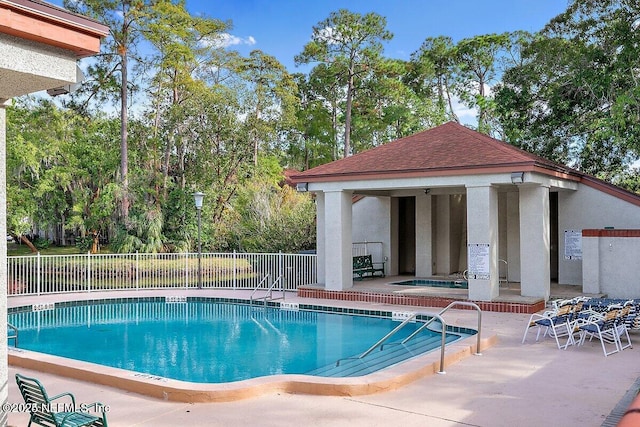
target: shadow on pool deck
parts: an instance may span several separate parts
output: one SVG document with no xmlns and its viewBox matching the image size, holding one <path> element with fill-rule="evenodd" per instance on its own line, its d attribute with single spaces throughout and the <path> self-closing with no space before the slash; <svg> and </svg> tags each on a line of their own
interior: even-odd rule
<svg viewBox="0 0 640 427">
<path fill-rule="evenodd" d="M 499 342 L 478 357 L 471 357 L 448 367 L 446 375 L 434 375 L 422 378 L 393 391 L 361 396 L 313 396 L 275 391 L 255 398 L 225 403 L 200 403 L 196 404 L 169 402 L 122 391 L 109 387 L 21 368 L 9 367 L 9 403 L 20 403 L 21 399 L 13 378 L 16 371 L 39 378 L 52 395 L 68 391 L 73 392 L 80 402 L 100 401 L 110 406 L 109 426 L 170 426 L 190 424 L 196 426 L 241 426 L 250 424 L 264 426 L 301 425 L 336 426 L 368 426 L 378 425 L 429 426 L 542 426 L 600 426 L 640 375 L 637 349 L 628 349 L 605 358 L 597 341 L 582 346 L 559 351 L 552 339 L 520 344 L 529 315 L 520 314 L 484 312 L 483 317 L 483 334 L 497 334 Z M 96 294 L 8 298 L 10 306 L 65 299 L 96 299 Z M 474 313 L 467 310 L 452 310 L 446 317 L 447 323 L 468 326 L 474 324 Z M 190 290 L 170 293 L 176 295 L 228 296 L 234 292 Z M 348 304 L 355 307 L 389 309 L 388 305 L 319 300 L 318 304 Z M 27 425 L 29 416 L 24 413 L 10 413 L 9 425 Z M 287 295 L 287 301 L 296 302 L 296 297 Z M 637 340 L 640 335 L 634 331 L 632 340 Z M 413 309 L 400 306 L 398 310 Z M 111 296 L 105 293 L 98 297 Z"/>
</svg>

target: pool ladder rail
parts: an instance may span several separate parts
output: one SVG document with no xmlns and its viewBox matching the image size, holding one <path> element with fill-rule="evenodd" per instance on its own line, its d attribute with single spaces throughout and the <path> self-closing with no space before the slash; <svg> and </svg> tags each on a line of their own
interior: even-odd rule
<svg viewBox="0 0 640 427">
<path fill-rule="evenodd" d="M 12 325 L 11 323 L 7 323 L 7 336 L 8 340 L 14 339 L 14 347 L 18 348 L 18 334 L 19 332 L 16 326 Z"/>
<path fill-rule="evenodd" d="M 455 306 L 465 306 L 474 308 L 477 311 L 478 317 L 476 353 L 473 355 L 481 355 L 480 351 L 481 335 L 481 318 L 482 312 L 478 305 L 470 302 L 458 301 L 454 301 L 437 314 L 425 314 L 432 317 L 429 320 L 425 321 L 423 325 L 399 343 L 405 344 L 433 322 L 437 319 L 441 324 L 441 346 L 440 367 L 439 374 L 445 374 L 444 365 L 444 360 L 446 344 L 446 335 L 447 325 L 442 316 L 446 311 Z M 362 359 L 378 348 L 383 349 L 383 344 L 409 323 L 414 323 L 417 319 L 417 313 L 414 313 L 408 317 L 399 325 L 382 338 L 367 350 L 358 356 L 340 359 L 336 362 L 336 366 L 339 366 L 341 361 L 358 359 Z"/>
<path fill-rule="evenodd" d="M 286 295 L 285 290 L 282 284 L 283 275 L 281 275 L 267 288 L 264 296 L 257 298 L 253 298 L 257 291 L 262 290 L 266 290 L 262 286 L 268 279 L 270 275 L 266 274 L 262 280 L 257 284 L 252 293 L 250 297 L 250 305 L 253 305 L 253 301 L 262 300 L 265 306 L 267 301 L 272 301 L 281 299 L 284 300 Z M 281 283 L 280 289 L 282 292 L 282 297 L 273 297 L 273 292 L 275 288 L 278 283 Z"/>
</svg>

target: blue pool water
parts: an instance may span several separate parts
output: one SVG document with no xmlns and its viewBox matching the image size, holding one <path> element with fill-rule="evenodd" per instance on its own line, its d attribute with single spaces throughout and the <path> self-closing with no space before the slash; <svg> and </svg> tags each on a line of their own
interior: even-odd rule
<svg viewBox="0 0 640 427">
<path fill-rule="evenodd" d="M 173 379 L 205 383 L 219 383 L 277 374 L 306 374 L 328 365 L 335 366 L 337 359 L 359 355 L 399 324 L 388 318 L 335 314 L 311 311 L 294 311 L 227 303 L 205 302 L 171 303 L 159 302 L 125 302 L 125 303 L 59 307 L 53 310 L 9 314 L 9 322 L 19 328 L 19 348 L 61 356 Z M 398 339 L 407 336 L 421 323 L 407 325 L 398 335 Z M 436 336 L 437 342 L 441 334 L 426 330 L 420 334 Z"/>
<path fill-rule="evenodd" d="M 395 285 L 416 286 L 439 287 L 445 288 L 460 289 L 468 289 L 468 282 L 463 280 L 457 280 L 453 281 L 443 280 L 416 279 L 415 279 L 411 280 L 408 280 L 397 282 L 390 283 Z"/>
</svg>

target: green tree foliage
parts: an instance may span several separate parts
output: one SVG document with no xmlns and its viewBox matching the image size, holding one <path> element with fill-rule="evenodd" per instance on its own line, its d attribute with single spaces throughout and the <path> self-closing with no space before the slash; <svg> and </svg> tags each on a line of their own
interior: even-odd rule
<svg viewBox="0 0 640 427">
<path fill-rule="evenodd" d="M 25 97 L 7 109 L 7 180 L 9 233 L 20 238 L 45 228 L 56 242 L 67 244 L 67 235 L 73 235 L 84 249 L 97 250 L 101 238 L 111 239 L 114 250 L 155 252 L 195 250 L 198 223 L 192 195 L 195 190 L 206 193 L 202 216 L 202 238 L 204 250 L 293 251 L 312 248 L 315 240 L 314 207 L 310 194 L 298 194 L 284 184 L 285 169 L 307 169 L 457 118 L 456 101 L 477 111 L 478 129 L 542 156 L 575 167 L 636 192 L 639 187 L 638 171 L 630 168 L 640 154 L 640 99 L 638 55 L 640 48 L 640 9 L 634 2 L 575 0 L 538 35 L 521 32 L 475 36 L 455 43 L 448 36 L 427 37 L 408 62 L 383 56 L 383 43 L 391 38 L 383 16 L 338 10 L 312 28 L 312 39 L 295 59 L 298 64 L 314 64 L 306 74 L 290 75 L 282 64 L 266 52 L 255 50 L 245 57 L 222 46 L 231 22 L 188 13 L 184 0 L 67 1 L 69 8 L 104 21 L 112 30 L 100 54 L 88 64 L 86 81 L 77 93 L 57 103 Z"/>
<path fill-rule="evenodd" d="M 279 147 L 275 144 L 278 140 L 278 134 L 291 126 L 294 122 L 297 101 L 295 80 L 275 58 L 260 51 L 255 50 L 250 53 L 249 57 L 241 62 L 239 68 L 240 75 L 248 84 L 244 101 L 246 105 L 247 121 L 250 137 L 253 142 L 253 165 L 258 166 L 258 155 L 261 148 L 267 153 Z"/>
<path fill-rule="evenodd" d="M 609 181 L 615 181 L 618 174 L 625 173 L 629 164 L 638 158 L 639 150 L 640 111 L 637 100 L 640 93 L 638 82 L 638 58 L 640 34 L 634 24 L 640 14 L 640 8 L 633 2 L 607 0 L 603 1 L 573 0 L 566 12 L 553 19 L 537 37 L 524 45 L 522 64 L 512 68 L 506 72 L 496 97 L 499 113 L 508 139 L 517 145 L 548 158 L 568 164 Z"/>
<path fill-rule="evenodd" d="M 409 66 L 406 62 L 396 60 L 387 60 L 378 62 L 375 72 L 358 87 L 358 98 L 354 103 L 353 133 L 354 139 L 353 147 L 356 153 L 417 132 L 438 123 L 432 120 L 435 114 L 431 99 L 419 96 L 403 83 L 403 78 Z"/>
<path fill-rule="evenodd" d="M 81 105 L 87 107 L 87 100 L 98 99 L 103 101 L 110 100 L 119 100 L 120 112 L 120 174 L 119 179 L 122 189 L 120 196 L 120 215 L 126 221 L 128 215 L 130 202 L 129 196 L 128 121 L 129 92 L 133 89 L 130 84 L 129 72 L 131 59 L 136 57 L 136 47 L 140 40 L 140 20 L 150 7 L 150 2 L 142 0 L 84 0 L 80 2 L 73 0 L 65 0 L 64 5 L 72 11 L 95 18 L 109 27 L 110 34 L 106 41 L 101 44 L 101 54 L 96 56 L 97 62 L 89 66 L 88 74 L 95 77 L 81 88 L 81 93 L 89 95 Z"/>
<path fill-rule="evenodd" d="M 8 227 L 12 234 L 22 236 L 33 231 L 32 220 L 44 228 L 53 228 L 64 245 L 67 229 L 84 238 L 88 234 L 97 242 L 100 235 L 106 235 L 108 221 L 114 214 L 116 196 L 113 183 L 116 175 L 118 160 L 112 142 L 118 138 L 118 121 L 96 117 L 88 119 L 69 110 L 61 110 L 49 101 L 32 102 L 29 98 L 24 98 L 22 102 L 8 109 L 7 149 Z"/>
<path fill-rule="evenodd" d="M 312 69 L 308 76 L 300 74 L 295 76 L 299 92 L 300 107 L 297 112 L 297 122 L 295 128 L 288 133 L 289 144 L 287 153 L 292 166 L 303 170 L 339 159 L 339 146 L 338 141 L 340 105 L 342 97 L 338 71 L 325 64 L 319 64 Z"/>
<path fill-rule="evenodd" d="M 491 130 L 492 111 L 494 110 L 493 97 L 488 93 L 489 88 L 497 83 L 499 71 L 497 67 L 500 57 L 509 49 L 510 39 L 509 34 L 489 34 L 461 40 L 456 46 L 454 50 L 455 59 L 458 65 L 456 91 L 461 100 L 470 108 L 478 108 L 478 123 L 477 127 L 480 132 L 489 134 Z"/>
<path fill-rule="evenodd" d="M 378 14 L 370 13 L 362 15 L 343 9 L 336 12 L 332 12 L 329 17 L 313 27 L 312 41 L 305 45 L 302 53 L 295 58 L 298 64 L 307 64 L 313 62 L 318 62 L 330 65 L 337 78 L 344 83 L 343 89 L 346 97 L 344 109 L 344 157 L 351 155 L 352 111 L 356 86 L 372 72 L 381 59 L 384 41 L 390 40 L 393 36 L 386 28 L 386 19 Z"/>
<path fill-rule="evenodd" d="M 426 39 L 418 50 L 412 54 L 404 80 L 417 96 L 428 99 L 435 99 L 436 110 L 434 116 L 435 124 L 440 124 L 450 120 L 459 121 L 453 106 L 453 94 L 455 90 L 455 78 L 457 67 L 455 59 L 455 48 L 451 37 L 440 36 L 435 38 L 430 37 Z"/>
<path fill-rule="evenodd" d="M 242 219 L 236 231 L 235 239 L 239 242 L 241 250 L 249 252 L 263 251 L 270 252 L 295 252 L 315 248 L 315 206 L 308 193 L 298 193 L 290 187 L 286 186 L 280 187 L 259 179 L 256 179 L 247 184 L 240 192 L 236 206 L 239 215 Z"/>
</svg>

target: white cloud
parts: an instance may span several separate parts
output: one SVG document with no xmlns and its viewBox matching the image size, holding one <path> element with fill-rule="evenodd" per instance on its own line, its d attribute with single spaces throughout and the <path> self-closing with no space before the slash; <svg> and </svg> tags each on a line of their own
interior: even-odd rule
<svg viewBox="0 0 640 427">
<path fill-rule="evenodd" d="M 236 36 L 228 33 L 223 33 L 214 39 L 209 39 L 208 44 L 213 47 L 222 48 L 226 48 L 231 46 L 246 45 L 251 46 L 256 44 L 256 39 L 252 36 L 244 37 L 246 38 Z"/>
</svg>

